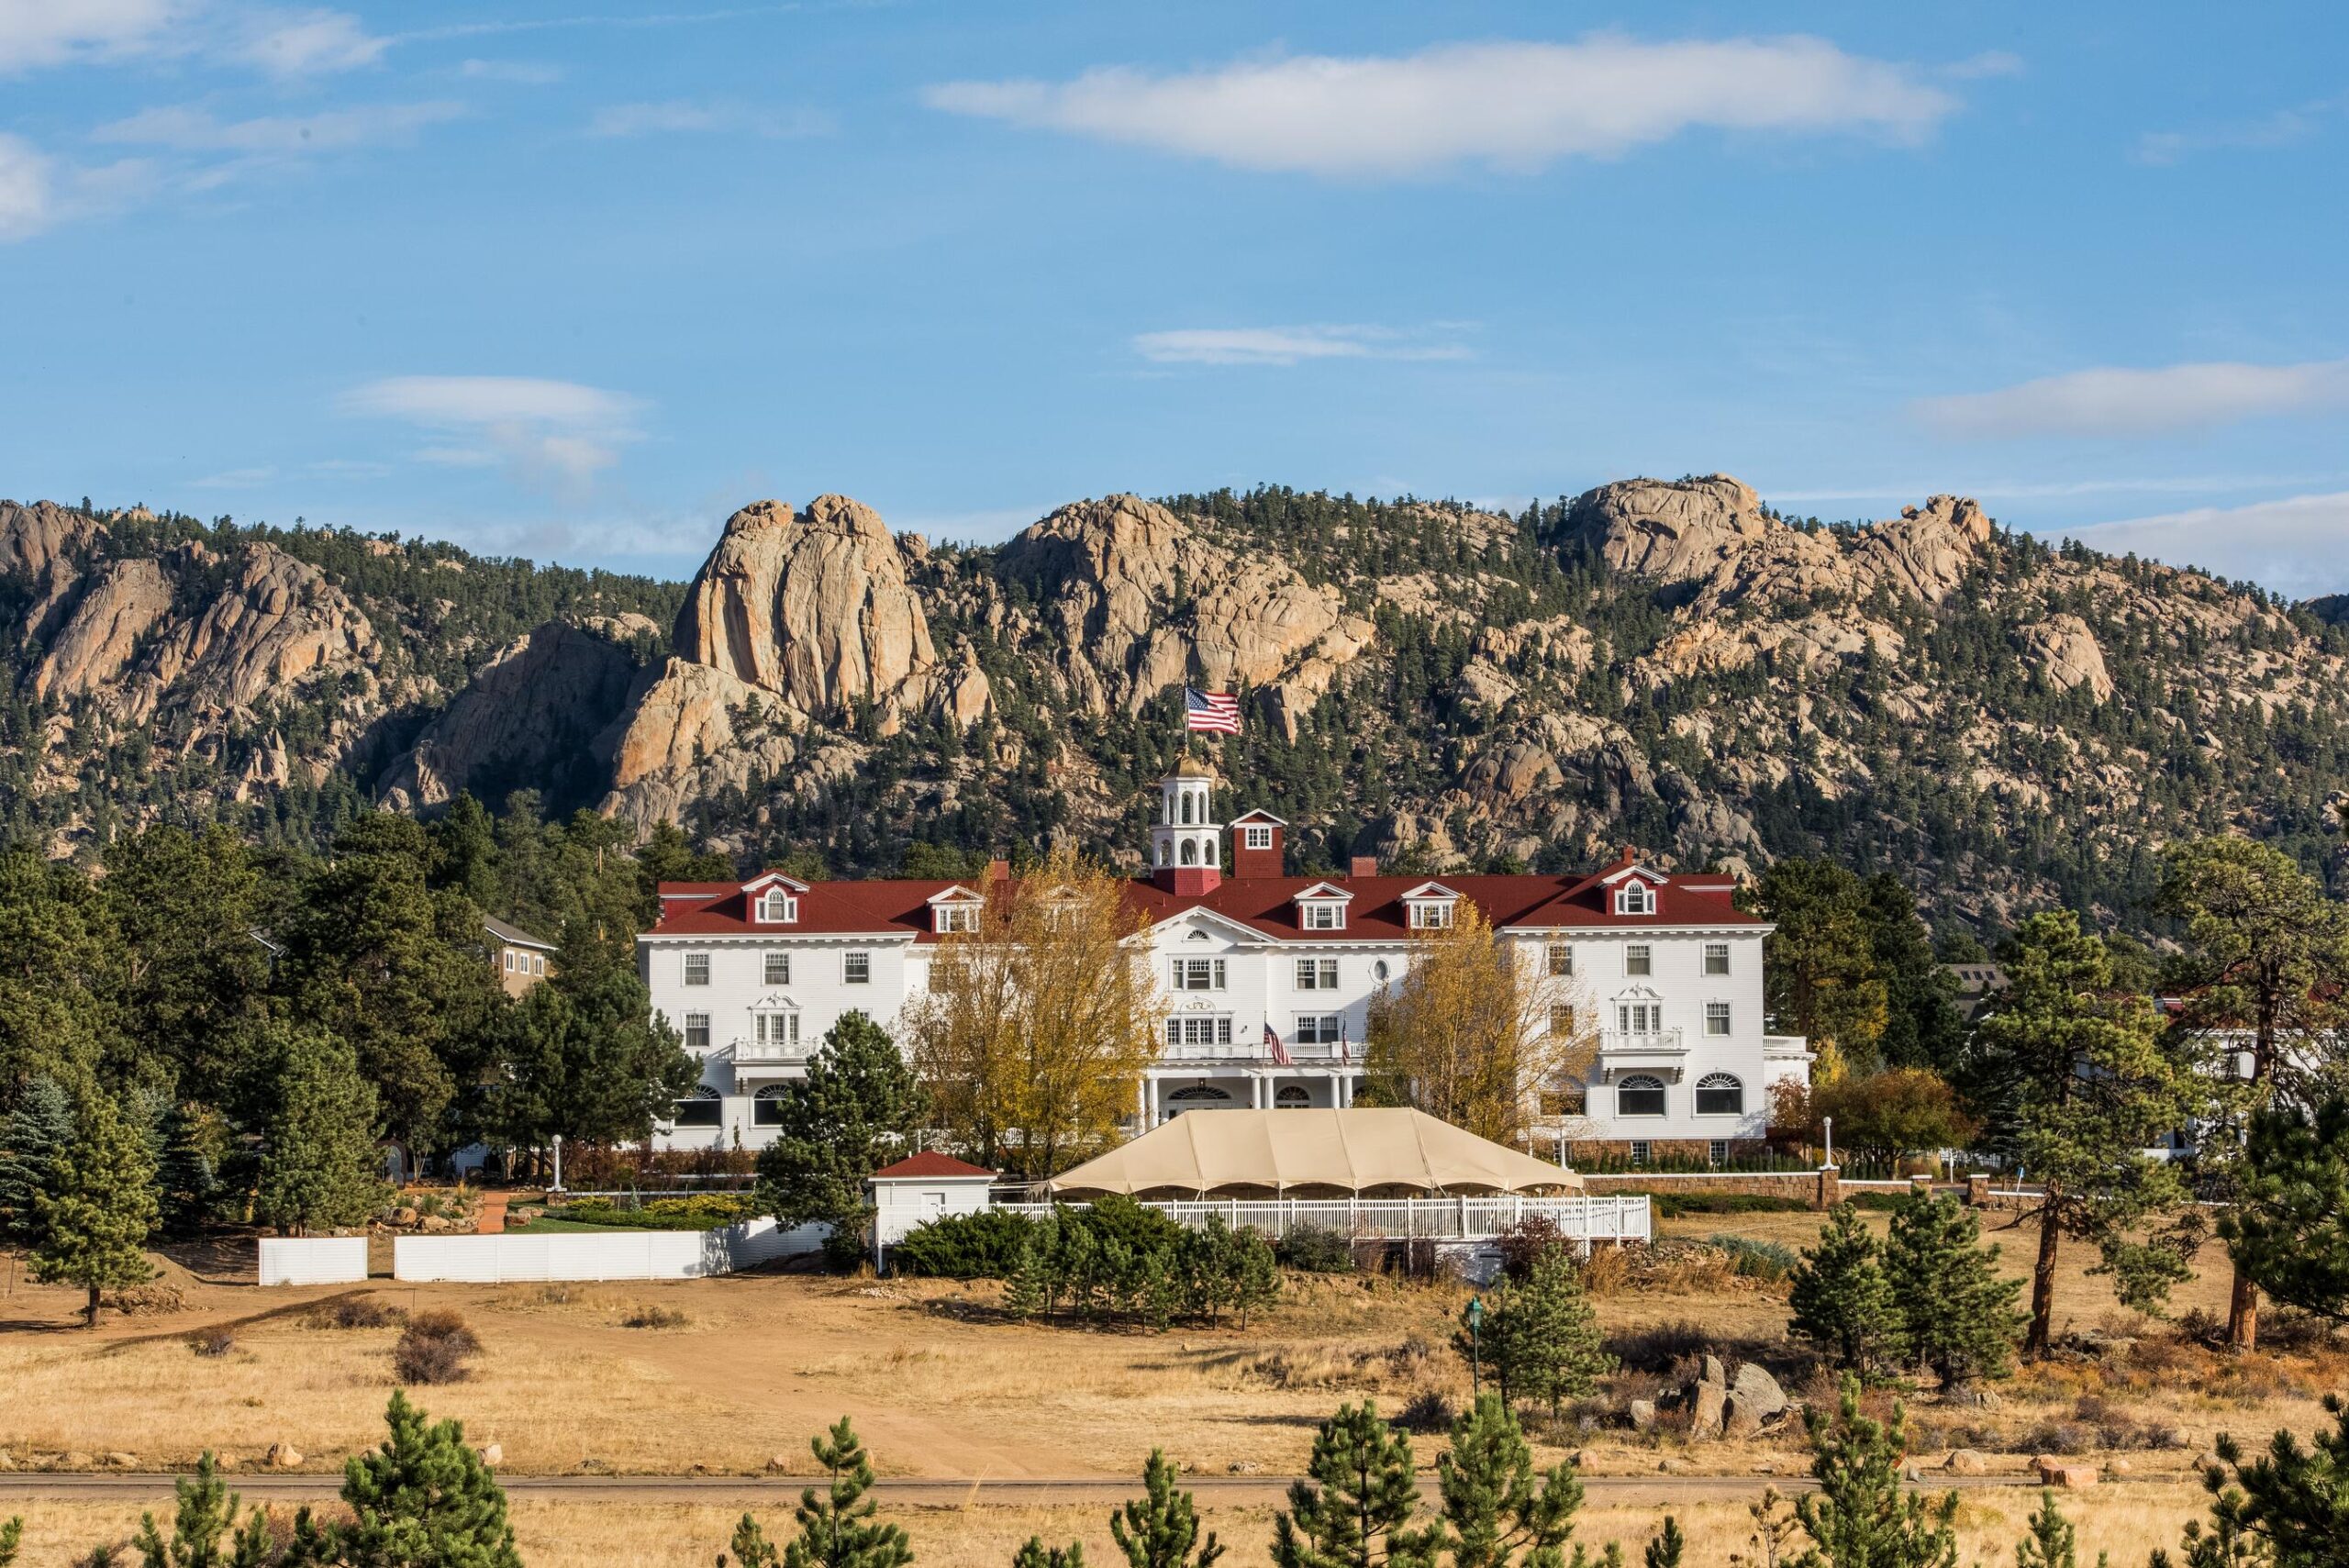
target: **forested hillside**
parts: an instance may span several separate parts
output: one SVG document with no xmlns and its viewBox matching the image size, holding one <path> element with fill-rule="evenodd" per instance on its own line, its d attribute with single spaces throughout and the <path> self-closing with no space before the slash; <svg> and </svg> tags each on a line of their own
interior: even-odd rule
<svg viewBox="0 0 2349 1568">
<path fill-rule="evenodd" d="M 1243 692 L 1246 732 L 1210 745 L 1236 808 L 1260 804 L 1287 818 L 1299 870 L 1372 851 L 1416 865 L 1578 867 L 1631 842 L 1670 863 L 1751 868 L 1797 853 L 1898 873 L 1941 920 L 1995 933 L 2028 908 L 2065 902 L 2140 925 L 2161 842 L 2230 828 L 2272 842 L 2343 887 L 2336 806 L 2349 783 L 2349 626 L 2241 584 L 2005 532 L 1967 501 L 1941 496 L 1881 524 L 1782 517 L 1733 479 L 1617 484 L 1509 517 L 1419 501 L 1380 503 L 1274 489 L 1072 504 L 998 548 L 933 547 L 843 497 L 744 508 L 691 585 L 478 558 L 443 544 L 0 502 L 0 629 L 8 687 L 0 716 L 0 818 L 11 841 L 89 859 L 127 822 L 221 822 L 261 844 L 317 845 L 373 804 L 431 816 L 461 794 L 553 815 L 595 806 L 640 834 L 664 819 L 725 857 L 852 875 L 1069 840 L 1117 856 L 1140 844 L 1141 793 L 1176 751 L 1183 682 Z"/>
</svg>

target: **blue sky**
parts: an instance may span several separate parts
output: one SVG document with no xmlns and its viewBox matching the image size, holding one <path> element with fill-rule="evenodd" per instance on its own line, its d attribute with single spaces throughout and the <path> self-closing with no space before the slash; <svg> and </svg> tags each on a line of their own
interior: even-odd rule
<svg viewBox="0 0 2349 1568">
<path fill-rule="evenodd" d="M 448 537 L 480 550 L 685 574 L 740 503 L 843 491 L 932 536 L 997 539 L 1066 499 L 1263 483 L 1520 503 L 1637 473 L 1735 473 L 1789 511 L 1875 517 L 1938 490 L 1975 494 L 2007 524 L 2199 563 L 2299 595 L 2349 589 L 2349 15 L 2336 5 L 1576 6 L 896 4 L 588 8 L 528 0 L 316 8 L 218 0 L 0 0 L 0 491 Z"/>
</svg>

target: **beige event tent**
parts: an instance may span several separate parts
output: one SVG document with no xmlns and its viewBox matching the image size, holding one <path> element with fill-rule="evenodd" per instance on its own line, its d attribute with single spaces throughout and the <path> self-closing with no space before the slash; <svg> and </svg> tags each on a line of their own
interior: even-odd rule
<svg viewBox="0 0 2349 1568">
<path fill-rule="evenodd" d="M 1552 1193 L 1583 1188 L 1576 1173 L 1408 1108 L 1208 1109 L 1182 1115 L 1045 1184 L 1054 1196 L 1112 1193 L 1143 1196 L 1364 1196 Z"/>
</svg>

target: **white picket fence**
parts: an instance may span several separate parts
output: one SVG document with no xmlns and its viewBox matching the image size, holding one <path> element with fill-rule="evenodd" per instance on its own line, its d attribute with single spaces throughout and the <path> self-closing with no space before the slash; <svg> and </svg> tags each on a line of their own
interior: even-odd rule
<svg viewBox="0 0 2349 1568">
<path fill-rule="evenodd" d="M 259 1240 L 258 1276 L 262 1286 L 324 1284 L 364 1282 L 369 1276 L 369 1240 L 363 1235 L 355 1237 L 307 1238 L 263 1238 Z"/>
<path fill-rule="evenodd" d="M 401 1236 L 394 1241 L 394 1278 L 403 1282 L 531 1283 L 538 1282 L 684 1279 L 722 1274 L 818 1250 L 829 1228 L 815 1224 L 782 1231 L 770 1218 L 729 1227 L 696 1231 L 568 1232 L 544 1235 Z"/>
<path fill-rule="evenodd" d="M 1212 1215 L 1235 1229 L 1248 1226 L 1276 1239 L 1299 1227 L 1333 1230 L 1354 1240 L 1475 1240 L 1495 1238 L 1522 1220 L 1541 1217 L 1556 1225 L 1566 1239 L 1577 1241 L 1645 1242 L 1652 1235 L 1651 1202 L 1644 1195 L 1584 1195 L 1566 1197 L 1506 1195 L 1411 1199 L 1266 1200 L 1184 1200 L 1146 1202 L 1186 1227 L 1202 1227 Z M 999 1204 L 996 1207 L 1030 1216 L 1049 1215 L 1052 1204 Z"/>
</svg>

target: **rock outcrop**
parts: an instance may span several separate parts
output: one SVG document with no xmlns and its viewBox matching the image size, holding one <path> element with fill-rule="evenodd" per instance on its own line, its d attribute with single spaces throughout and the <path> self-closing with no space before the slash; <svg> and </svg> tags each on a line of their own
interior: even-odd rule
<svg viewBox="0 0 2349 1568">
<path fill-rule="evenodd" d="M 2021 628 L 2021 638 L 2024 651 L 2040 674 L 2058 690 L 2068 691 L 2085 684 L 2099 703 L 2109 699 L 2115 691 L 2099 642 L 2088 625 L 2076 615 L 2064 613 Z"/>
<path fill-rule="evenodd" d="M 395 809 L 412 810 L 442 805 L 467 789 L 499 799 L 505 789 L 528 785 L 551 796 L 568 798 L 585 782 L 572 779 L 590 752 L 590 742 L 621 704 L 635 672 L 629 655 L 602 634 L 560 621 L 544 623 L 493 657 L 421 733 L 413 747 L 392 766 L 379 788 L 379 799 Z"/>
<path fill-rule="evenodd" d="M 382 656 L 382 644 L 372 623 L 351 598 L 314 566 L 266 542 L 250 546 L 223 590 L 211 598 L 197 616 L 165 635 L 140 668 L 152 681 L 133 695 L 139 717 L 150 712 L 165 690 L 200 712 L 214 715 L 248 708 L 273 693 L 332 670 L 365 670 Z"/>
<path fill-rule="evenodd" d="M 0 574 L 39 578 L 55 563 L 80 553 L 98 536 L 99 527 L 95 518 L 44 500 L 27 505 L 0 500 Z"/>
<path fill-rule="evenodd" d="M 151 558 L 134 558 L 105 563 L 91 574 L 63 627 L 54 636 L 32 674 L 31 688 L 35 697 L 83 695 L 118 679 L 143 641 L 173 608 L 173 588 L 160 562 Z"/>
</svg>

